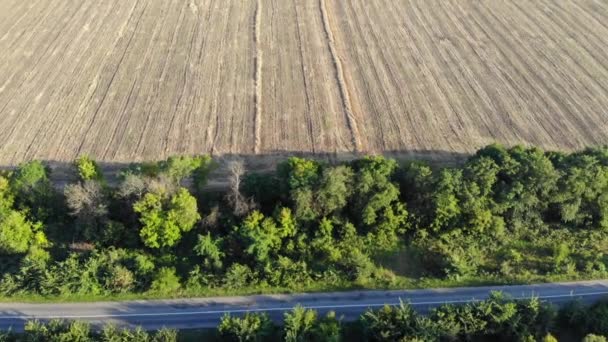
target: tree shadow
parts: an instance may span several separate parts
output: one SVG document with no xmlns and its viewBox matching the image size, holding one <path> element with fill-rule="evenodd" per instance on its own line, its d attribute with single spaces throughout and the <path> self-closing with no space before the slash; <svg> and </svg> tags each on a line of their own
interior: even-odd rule
<svg viewBox="0 0 608 342">
<path fill-rule="evenodd" d="M 277 164 L 291 157 L 309 158 L 332 164 L 346 162 L 365 157 L 371 154 L 357 154 L 348 152 L 330 153 L 312 153 L 293 150 L 276 150 L 265 153 L 257 154 L 231 154 L 211 155 L 217 167 L 210 174 L 208 188 L 223 188 L 226 184 L 227 167 L 230 161 L 240 160 L 244 162 L 247 171 L 260 172 L 267 172 L 274 171 Z M 393 158 L 401 162 L 417 160 L 425 162 L 433 166 L 456 166 L 464 162 L 471 154 L 437 150 L 420 150 L 400 151 L 394 150 L 381 153 L 385 157 Z M 60 188 L 78 179 L 74 169 L 73 163 L 69 161 L 53 160 L 40 160 L 51 169 L 51 179 L 54 185 Z M 140 161 L 128 162 L 120 162 L 97 160 L 109 184 L 117 184 L 119 172 L 131 165 L 140 163 Z M 0 165 L 0 170 L 14 170 L 18 165 Z M 94 160 L 96 156 L 91 156 Z M 150 160 L 154 162 L 159 160 Z"/>
</svg>

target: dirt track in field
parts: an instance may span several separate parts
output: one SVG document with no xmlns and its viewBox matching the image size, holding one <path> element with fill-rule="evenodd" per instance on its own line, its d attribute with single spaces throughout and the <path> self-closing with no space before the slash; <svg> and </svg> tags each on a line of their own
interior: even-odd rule
<svg viewBox="0 0 608 342">
<path fill-rule="evenodd" d="M 334 156 L 384 152 L 405 156 L 422 151 L 444 151 L 448 153 L 468 153 L 491 142 L 532 144 L 549 149 L 571 150 L 591 145 L 608 144 L 608 2 L 597 0 L 560 1 L 388 0 L 97 0 L 0 0 L 0 166 L 11 166 L 30 159 L 68 161 L 85 152 L 108 164 L 161 159 L 174 154 L 255 155 L 282 155 L 295 152 Z"/>
</svg>

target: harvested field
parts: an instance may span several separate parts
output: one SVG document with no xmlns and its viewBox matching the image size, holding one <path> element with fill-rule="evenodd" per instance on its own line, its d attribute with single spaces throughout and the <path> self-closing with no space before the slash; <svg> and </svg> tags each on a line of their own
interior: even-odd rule
<svg viewBox="0 0 608 342">
<path fill-rule="evenodd" d="M 0 0 L 0 166 L 12 166 L 30 158 L 66 162 L 85 152 L 106 163 L 154 160 L 177 154 L 256 155 L 271 159 L 295 152 L 340 158 L 362 153 L 388 153 L 395 155 L 467 153 L 492 142 L 533 144 L 548 149 L 572 150 L 590 145 L 608 144 L 608 2 L 599 0 L 478 1 L 468 0 L 109 0 Z"/>
</svg>

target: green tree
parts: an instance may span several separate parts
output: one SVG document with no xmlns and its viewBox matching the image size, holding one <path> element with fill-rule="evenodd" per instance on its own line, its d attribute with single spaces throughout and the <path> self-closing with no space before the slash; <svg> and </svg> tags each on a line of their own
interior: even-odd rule
<svg viewBox="0 0 608 342">
<path fill-rule="evenodd" d="M 608 336 L 608 300 L 603 300 L 594 304 L 587 310 L 585 322 L 586 331 L 592 333 L 604 336 Z"/>
<path fill-rule="evenodd" d="M 367 235 L 370 243 L 374 249 L 390 249 L 395 247 L 398 241 L 398 237 L 405 232 L 408 227 L 408 213 L 404 205 L 400 200 L 400 194 L 398 186 L 391 179 L 398 164 L 393 160 L 378 156 L 365 158 L 356 162 L 355 189 L 353 196 L 354 200 L 352 208 L 352 214 L 356 218 L 357 228 Z"/>
<path fill-rule="evenodd" d="M 582 340 L 582 342 L 605 342 L 607 341 L 606 337 L 598 335 L 592 334 L 587 334 Z"/>
<path fill-rule="evenodd" d="M 453 229 L 457 227 L 457 223 L 460 217 L 461 211 L 458 198 L 458 191 L 461 185 L 461 179 L 462 175 L 459 170 L 446 169 L 440 173 L 431 196 L 432 196 L 433 209 L 430 213 L 434 218 L 431 224 L 431 229 L 436 232 L 444 231 Z"/>
<path fill-rule="evenodd" d="M 144 244 L 151 248 L 172 247 L 180 240 L 182 233 L 190 231 L 201 218 L 198 212 L 196 200 L 186 189 L 180 188 L 177 193 L 169 198 L 165 196 L 153 193 L 148 193 L 139 201 L 134 204 L 134 211 L 140 215 L 140 221 L 143 226 L 140 232 L 140 235 Z"/>
<path fill-rule="evenodd" d="M 354 172 L 351 167 L 343 166 L 337 166 L 335 167 L 327 168 L 323 170 L 315 196 L 315 202 L 318 209 L 319 216 L 325 217 L 342 210 L 345 208 L 353 192 L 354 180 Z"/>
<path fill-rule="evenodd" d="M 314 336 L 314 331 L 317 321 L 317 315 L 316 311 L 304 308 L 298 305 L 290 312 L 285 313 L 284 320 L 285 342 L 294 342 L 311 341 Z"/>
<path fill-rule="evenodd" d="M 282 193 L 287 194 L 287 197 L 291 203 L 295 217 L 300 220 L 311 221 L 315 219 L 318 214 L 315 209 L 314 196 L 314 191 L 318 184 L 321 169 L 321 165 L 316 161 L 302 158 L 292 157 L 277 167 L 277 172 L 280 183 Z"/>
<path fill-rule="evenodd" d="M 279 189 L 281 188 L 280 181 L 275 173 L 261 173 L 251 172 L 245 174 L 241 185 L 242 187 L 243 193 L 246 198 L 254 198 L 256 203 L 260 206 L 261 211 L 266 213 L 270 212 L 274 209 L 284 196 Z"/>
<path fill-rule="evenodd" d="M 270 253 L 277 251 L 280 248 L 281 240 L 276 224 L 272 218 L 265 218 L 263 214 L 257 211 L 254 211 L 245 218 L 243 222 L 239 227 L 238 232 L 241 237 L 244 241 L 246 247 L 245 252 L 255 257 L 258 262 L 264 262 L 268 260 Z"/>
<path fill-rule="evenodd" d="M 551 161 L 541 150 L 534 148 L 525 148 L 521 146 L 514 147 L 506 151 L 503 147 L 492 145 L 477 152 L 478 157 L 484 156 L 493 160 L 499 168 L 498 179 L 495 189 L 495 196 L 498 212 L 504 215 L 506 223 L 514 229 L 539 226 L 544 224 L 543 218 L 547 210 L 557 194 L 557 184 L 559 177 L 559 173 L 555 168 Z"/>
<path fill-rule="evenodd" d="M 386 306 L 376 311 L 370 310 L 363 314 L 360 318 L 367 340 L 372 341 L 434 341 L 438 339 L 438 335 L 436 329 L 426 317 L 422 317 L 417 314 L 410 305 L 402 303 L 397 306 Z"/>
<path fill-rule="evenodd" d="M 46 324 L 36 321 L 30 321 L 25 324 L 24 341 L 39 341 L 62 342 L 66 341 L 81 342 L 85 342 L 94 341 L 92 334 L 90 325 L 87 323 L 75 321 L 70 323 L 58 320 L 53 320 Z"/>
<path fill-rule="evenodd" d="M 279 165 L 277 169 L 277 173 L 283 184 L 284 189 L 288 192 L 291 191 L 304 188 L 311 188 L 316 184 L 319 178 L 319 174 L 321 167 L 319 163 L 313 160 L 295 157 L 291 157 L 285 162 Z"/>
<path fill-rule="evenodd" d="M 271 217 L 266 217 L 258 211 L 254 211 L 248 215 L 237 229 L 237 233 L 245 247 L 245 252 L 250 255 L 254 256 L 255 260 L 261 263 L 267 262 L 271 256 L 278 254 L 283 248 L 284 241 L 288 238 L 295 236 L 297 229 L 296 224 L 289 209 L 283 208 L 277 211 L 277 220 Z"/>
<path fill-rule="evenodd" d="M 241 318 L 225 315 L 222 319 L 218 327 L 218 332 L 222 340 L 240 342 L 258 342 L 267 341 L 273 334 L 274 327 L 268 316 L 265 314 L 256 314 L 248 313 Z"/>
<path fill-rule="evenodd" d="M 542 342 L 558 342 L 557 338 L 556 338 L 551 334 L 549 333 L 543 337 Z"/>
<path fill-rule="evenodd" d="M 336 316 L 335 312 L 330 311 L 323 319 L 319 320 L 313 332 L 313 341 L 336 342 L 340 342 L 342 339 L 342 327 L 341 322 Z"/>
<path fill-rule="evenodd" d="M 573 227 L 591 229 L 599 228 L 604 230 L 608 229 L 608 167 L 604 165 L 595 157 L 583 154 L 577 154 L 564 158 L 558 167 L 563 174 L 558 183 L 559 192 L 555 199 L 559 209 L 559 215 L 562 222 L 569 224 Z"/>
<path fill-rule="evenodd" d="M 194 248 L 195 254 L 203 258 L 203 263 L 206 269 L 221 269 L 223 264 L 222 261 L 225 255 L 221 248 L 221 240 L 215 239 L 209 233 L 206 235 L 198 235 L 198 241 Z"/>
<path fill-rule="evenodd" d="M 33 223 L 27 220 L 23 214 L 17 211 L 10 210 L 5 212 L 0 212 L 0 253 L 5 254 L 25 253 L 32 244 L 42 244 L 46 242 L 46 238 L 44 234 L 41 230 L 42 226 L 40 223 Z"/>
<path fill-rule="evenodd" d="M 9 184 L 6 178 L 0 176 L 0 254 L 6 254 L 25 253 L 33 245 L 43 246 L 47 244 L 46 237 L 42 230 L 42 224 L 37 222 L 31 222 L 26 216 L 24 212 L 14 209 L 14 199 L 10 191 Z"/>
<path fill-rule="evenodd" d="M 150 291 L 157 293 L 168 294 L 175 293 L 180 287 L 180 280 L 176 273 L 175 268 L 163 267 L 158 270 L 151 284 Z"/>
<path fill-rule="evenodd" d="M 103 181 L 103 175 L 101 169 L 96 161 L 92 159 L 87 155 L 82 155 L 73 162 L 78 172 L 79 177 L 81 181 Z"/>
<path fill-rule="evenodd" d="M 462 185 L 458 191 L 458 195 L 462 221 L 460 225 L 471 233 L 488 235 L 488 233 L 495 238 L 502 238 L 504 226 L 504 221 L 502 217 L 496 214 L 496 204 L 493 199 L 494 189 L 498 180 L 498 175 L 499 169 L 495 162 L 488 158 L 482 157 L 469 160 L 463 170 Z"/>
<path fill-rule="evenodd" d="M 430 213 L 432 213 L 433 202 L 431 196 L 435 188 L 434 184 L 435 178 L 432 169 L 426 164 L 419 162 L 410 162 L 400 169 L 397 175 L 400 184 L 401 196 L 406 202 L 411 215 L 410 220 L 416 230 L 428 229 L 431 225 L 432 218 L 434 219 Z"/>
<path fill-rule="evenodd" d="M 256 276 L 252 270 L 246 265 L 235 263 L 234 262 L 227 270 L 223 280 L 224 286 L 230 289 L 240 289 L 245 287 L 255 282 L 256 280 Z"/>
<path fill-rule="evenodd" d="M 203 188 L 207 180 L 208 175 L 212 168 L 213 163 L 209 156 L 171 156 L 166 161 L 160 162 L 158 168 L 160 173 L 168 176 L 175 184 L 179 184 L 184 179 L 193 175 L 195 185 L 197 188 Z"/>
<path fill-rule="evenodd" d="M 9 178 L 10 186 L 10 192 L 14 195 L 15 205 L 19 210 L 28 212 L 34 220 L 44 222 L 60 219 L 63 211 L 62 202 L 52 185 L 49 179 L 49 170 L 41 161 L 34 161 L 22 164 L 15 170 L 11 173 Z"/>
</svg>

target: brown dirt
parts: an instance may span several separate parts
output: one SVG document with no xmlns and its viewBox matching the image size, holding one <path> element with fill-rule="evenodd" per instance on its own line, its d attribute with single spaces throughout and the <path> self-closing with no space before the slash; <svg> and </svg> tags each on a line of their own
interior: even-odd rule
<svg viewBox="0 0 608 342">
<path fill-rule="evenodd" d="M 523 143 L 551 149 L 569 150 L 608 143 L 608 3 L 591 0 L 568 1 L 378 0 L 251 0 L 97 0 L 0 0 L 0 166 L 12 166 L 31 158 L 64 162 L 86 153 L 108 164 L 162 159 L 174 154 L 253 155 L 270 161 L 293 152 L 339 159 L 363 153 L 386 153 L 396 156 L 413 156 L 422 153 L 468 153 L 495 140 L 508 145 Z"/>
</svg>

